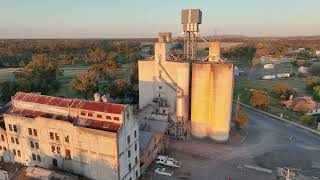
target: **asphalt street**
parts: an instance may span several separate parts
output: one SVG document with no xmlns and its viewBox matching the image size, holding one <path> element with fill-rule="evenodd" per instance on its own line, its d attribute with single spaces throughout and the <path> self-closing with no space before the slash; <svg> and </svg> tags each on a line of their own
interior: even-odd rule
<svg viewBox="0 0 320 180">
<path fill-rule="evenodd" d="M 226 180 L 230 176 L 234 180 L 254 180 L 275 179 L 276 175 L 275 171 L 277 167 L 282 167 L 287 166 L 299 169 L 301 173 L 307 176 L 320 176 L 320 137 L 312 134 L 302 129 L 300 129 L 250 109 L 244 108 L 249 115 L 249 123 L 246 129 L 248 136 L 242 143 L 217 143 L 207 139 L 200 139 L 192 138 L 186 141 L 180 141 L 170 140 L 169 155 L 181 160 L 183 164 L 182 168 L 173 171 L 176 172 L 192 172 L 191 180 Z M 273 170 L 272 174 L 260 172 L 244 168 L 245 164 L 267 168 Z M 175 179 L 179 179 L 176 177 L 167 177 L 154 174 L 154 168 L 160 166 L 154 165 L 149 171 L 151 175 L 150 179 L 156 180 Z"/>
</svg>

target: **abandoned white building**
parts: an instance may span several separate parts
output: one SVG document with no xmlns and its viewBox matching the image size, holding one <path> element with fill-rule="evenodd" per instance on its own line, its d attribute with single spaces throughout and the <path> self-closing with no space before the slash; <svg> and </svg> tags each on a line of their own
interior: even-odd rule
<svg viewBox="0 0 320 180">
<path fill-rule="evenodd" d="M 0 149 L 2 160 L 9 162 L 14 162 L 29 166 L 38 166 L 50 169 L 61 169 L 88 177 L 92 179 L 103 180 L 132 180 L 137 179 L 140 175 L 139 140 L 139 132 L 137 122 L 133 120 L 132 107 L 127 105 L 116 104 L 75 99 L 70 99 L 18 92 L 12 99 L 12 107 L 3 115 L 5 127 L 0 128 Z"/>
</svg>

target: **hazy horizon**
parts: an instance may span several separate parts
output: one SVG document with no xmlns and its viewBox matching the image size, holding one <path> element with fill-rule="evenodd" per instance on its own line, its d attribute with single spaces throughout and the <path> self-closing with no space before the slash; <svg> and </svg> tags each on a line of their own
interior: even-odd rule
<svg viewBox="0 0 320 180">
<path fill-rule="evenodd" d="M 190 8 L 198 8 L 202 10 L 203 14 L 203 22 L 200 28 L 201 36 L 224 35 L 235 35 L 255 37 L 279 37 L 302 36 L 315 36 L 320 35 L 320 25 L 318 21 L 320 14 L 317 8 L 320 6 L 320 1 L 312 0 L 305 2 L 301 0 L 271 0 L 267 1 L 261 0 L 243 0 L 239 1 L 231 0 L 227 0 L 222 2 L 217 0 L 205 0 L 201 1 L 191 0 L 187 2 L 183 2 L 180 0 L 165 0 L 152 2 L 144 0 L 131 1 L 127 0 L 112 1 L 112 2 L 93 0 L 94 1 L 77 0 L 64 1 L 16 0 L 10 1 L 0 0 L 0 39 L 87 39 L 96 38 L 100 39 L 119 38 L 151 38 L 156 37 L 158 32 L 163 31 L 168 31 L 176 35 L 180 34 L 181 30 L 180 19 L 180 13 L 181 9 Z"/>
</svg>

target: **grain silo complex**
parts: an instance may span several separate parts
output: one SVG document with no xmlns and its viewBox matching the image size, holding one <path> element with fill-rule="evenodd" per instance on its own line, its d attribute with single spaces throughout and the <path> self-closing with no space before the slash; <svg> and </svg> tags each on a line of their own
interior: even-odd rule
<svg viewBox="0 0 320 180">
<path fill-rule="evenodd" d="M 198 9 L 187 9 L 182 11 L 182 17 L 181 19 L 183 32 L 180 37 L 172 38 L 171 33 L 159 33 L 159 38 L 155 45 L 155 51 L 154 56 L 147 59 L 139 61 L 139 108 L 142 109 L 152 104 L 156 104 L 154 111 L 159 114 L 167 113 L 170 124 L 169 133 L 182 138 L 186 137 L 191 134 L 195 137 L 201 138 L 208 137 L 217 141 L 227 141 L 229 136 L 232 105 L 233 83 L 233 65 L 226 62 L 220 55 L 220 42 L 209 42 L 203 38 L 199 38 L 199 26 L 202 22 L 202 12 Z M 201 57 L 197 55 L 197 45 L 199 40 L 204 41 L 209 49 L 207 57 Z M 183 43 L 183 48 L 181 54 L 173 53 L 171 47 L 178 43 Z"/>
</svg>

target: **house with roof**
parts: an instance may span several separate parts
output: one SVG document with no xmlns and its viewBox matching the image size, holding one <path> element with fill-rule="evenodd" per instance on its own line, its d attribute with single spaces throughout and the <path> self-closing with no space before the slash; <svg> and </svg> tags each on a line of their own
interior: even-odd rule
<svg viewBox="0 0 320 180">
<path fill-rule="evenodd" d="M 88 177 L 91 179 L 126 180 L 134 180 L 139 178 L 140 174 L 140 170 L 139 133 L 138 124 L 133 118 L 133 111 L 131 106 L 127 105 L 91 101 L 76 99 L 71 99 L 48 96 L 29 93 L 18 92 L 12 98 L 12 105 L 3 115 L 4 125 L 0 130 L 0 137 L 3 133 L 5 139 L 0 145 L 7 143 L 6 149 L 0 151 L 4 161 L 9 162 L 18 163 L 27 166 L 37 166 L 49 169 L 65 170 L 70 172 Z"/>
</svg>

